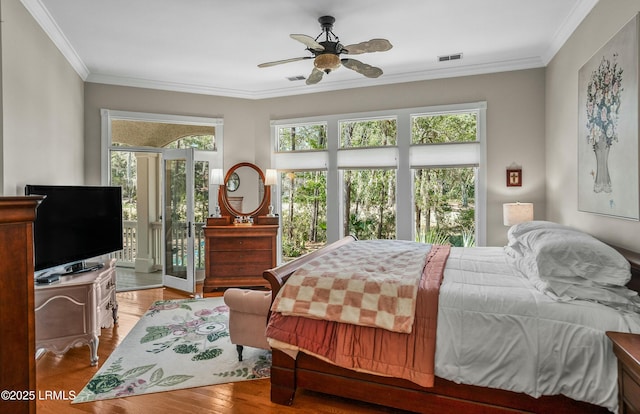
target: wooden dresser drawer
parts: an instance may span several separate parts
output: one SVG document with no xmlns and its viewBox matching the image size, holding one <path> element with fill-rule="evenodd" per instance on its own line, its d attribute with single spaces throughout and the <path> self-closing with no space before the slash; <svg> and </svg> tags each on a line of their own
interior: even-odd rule
<svg viewBox="0 0 640 414">
<path fill-rule="evenodd" d="M 263 271 L 272 267 L 272 252 L 268 250 L 252 250 L 254 251 L 236 252 L 231 255 L 226 252 L 219 252 L 217 251 L 211 252 L 210 275 L 215 276 L 254 275 L 261 277 Z"/>
<path fill-rule="evenodd" d="M 211 242 L 211 251 L 226 251 L 249 250 L 272 250 L 272 238 L 267 236 L 263 237 L 257 236 L 259 237 L 220 237 Z"/>
<path fill-rule="evenodd" d="M 640 413 L 640 386 L 629 373 L 629 372 L 623 369 L 622 376 L 622 385 L 625 403 L 625 405 L 629 410 L 625 411 L 625 413 Z"/>
</svg>

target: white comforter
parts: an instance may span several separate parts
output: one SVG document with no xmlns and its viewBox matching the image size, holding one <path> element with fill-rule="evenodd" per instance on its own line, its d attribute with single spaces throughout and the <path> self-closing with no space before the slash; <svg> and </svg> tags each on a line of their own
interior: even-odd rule
<svg viewBox="0 0 640 414">
<path fill-rule="evenodd" d="M 503 248 L 493 247 L 477 248 L 452 248 L 447 264 L 440 292 L 435 367 L 435 375 L 455 382 L 516 391 L 534 396 L 563 394 L 571 398 L 606 407 L 613 412 L 617 412 L 617 363 L 605 331 L 640 332 L 640 315 L 620 312 L 599 304 L 577 301 L 566 303 L 555 302 L 534 288 L 527 279 L 517 276 L 507 260 Z"/>
</svg>

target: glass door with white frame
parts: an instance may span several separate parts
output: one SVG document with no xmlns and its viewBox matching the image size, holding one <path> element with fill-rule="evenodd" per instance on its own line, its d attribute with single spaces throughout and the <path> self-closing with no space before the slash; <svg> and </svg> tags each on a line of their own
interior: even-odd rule
<svg viewBox="0 0 640 414">
<path fill-rule="evenodd" d="M 163 274 L 163 285 L 191 293 L 195 292 L 195 282 L 204 279 L 205 259 L 205 245 L 203 228 L 210 213 L 210 206 L 214 205 L 214 193 L 209 188 L 209 176 L 211 169 L 217 166 L 217 153 L 209 151 L 200 151 L 189 148 L 164 150 L 163 163 L 163 247 L 164 251 Z"/>
<path fill-rule="evenodd" d="M 180 150 L 163 150 L 162 172 L 163 178 L 163 212 L 162 216 L 163 240 L 163 284 L 168 287 L 195 294 L 194 230 L 194 149 L 182 149 Z"/>
<path fill-rule="evenodd" d="M 212 169 L 221 168 L 217 153 L 209 151 L 194 150 L 194 157 L 194 228 L 194 259 L 196 282 L 204 281 L 205 277 L 205 245 L 204 228 L 207 218 L 213 211 L 214 207 L 217 203 L 217 186 L 210 186 L 209 179 L 210 173 Z"/>
</svg>

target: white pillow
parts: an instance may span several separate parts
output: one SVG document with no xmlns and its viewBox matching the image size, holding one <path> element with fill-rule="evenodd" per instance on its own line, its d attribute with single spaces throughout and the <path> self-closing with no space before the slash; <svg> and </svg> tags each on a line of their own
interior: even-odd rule
<svg viewBox="0 0 640 414">
<path fill-rule="evenodd" d="M 581 233 L 581 231 L 565 225 L 563 224 L 555 223 L 552 221 L 534 220 L 532 221 L 526 221 L 522 223 L 515 224 L 509 228 L 507 232 L 507 236 L 510 242 L 518 242 L 518 238 L 522 236 L 528 232 L 535 230 L 546 229 L 555 229 L 568 230 L 575 231 Z"/>
<path fill-rule="evenodd" d="M 514 239 L 523 256 L 514 261 L 515 266 L 526 276 L 530 279 L 557 279 L 567 277 L 578 277 L 602 284 L 618 286 L 624 286 L 631 279 L 630 264 L 621 254 L 611 247 L 589 235 L 570 228 L 552 227 L 547 227 L 526 231 Z"/>
<path fill-rule="evenodd" d="M 519 239 L 528 232 L 540 229 L 561 229 L 578 231 L 570 227 L 553 222 L 537 220 L 517 224 L 510 227 L 507 234 L 508 238 L 508 243 L 505 247 L 505 252 L 512 257 L 519 257 L 525 254 L 528 249 L 520 243 Z"/>
<path fill-rule="evenodd" d="M 601 284 L 580 278 L 564 278 L 560 280 L 552 279 L 539 279 L 532 283 L 538 290 L 557 301 L 563 301 L 582 300 L 600 303 L 615 309 L 634 312 L 640 312 L 640 300 L 638 293 L 622 286 L 613 286 Z"/>
</svg>

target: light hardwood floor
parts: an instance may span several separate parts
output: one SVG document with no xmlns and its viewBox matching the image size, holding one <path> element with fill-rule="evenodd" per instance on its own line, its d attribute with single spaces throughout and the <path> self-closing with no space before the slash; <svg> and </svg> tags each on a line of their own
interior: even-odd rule
<svg viewBox="0 0 640 414">
<path fill-rule="evenodd" d="M 268 379 L 233 383 L 94 402 L 71 405 L 70 401 L 57 398 L 42 398 L 53 391 L 55 396 L 69 395 L 70 391 L 77 393 L 82 389 L 148 308 L 152 302 L 158 300 L 184 298 L 184 294 L 169 289 L 158 288 L 138 291 L 121 292 L 117 294 L 119 303 L 119 324 L 111 329 L 103 329 L 98 349 L 99 359 L 98 367 L 89 366 L 89 348 L 85 346 L 69 350 L 65 355 L 57 356 L 49 352 L 42 356 L 37 362 L 37 389 L 38 393 L 37 410 L 38 414 L 97 413 L 134 413 L 138 414 L 151 413 L 155 414 L 208 413 L 242 414 L 247 413 L 323 413 L 330 414 L 385 413 L 397 413 L 398 411 L 328 396 L 302 390 L 298 391 L 292 408 L 270 403 L 270 384 Z M 215 296 L 220 294 L 208 294 L 204 296 Z"/>
</svg>

